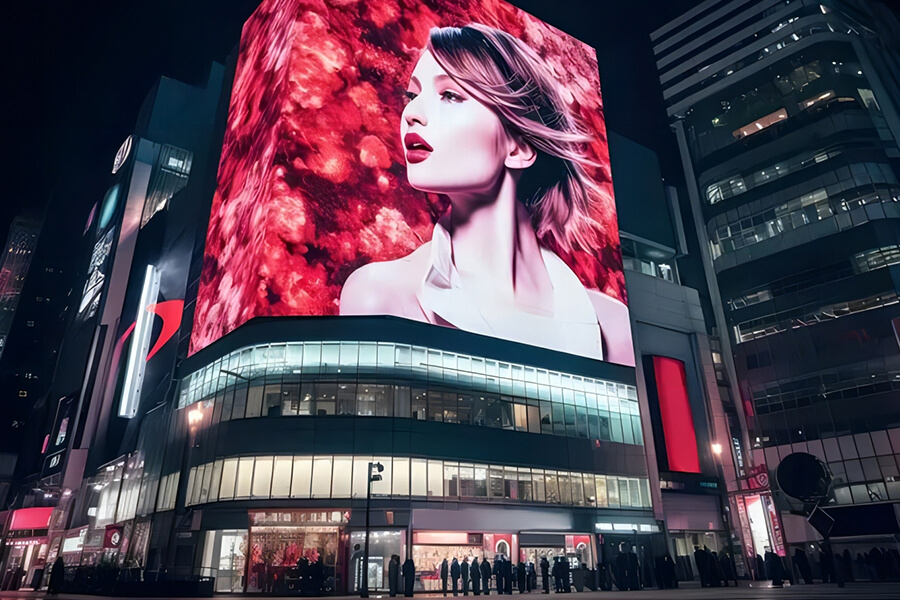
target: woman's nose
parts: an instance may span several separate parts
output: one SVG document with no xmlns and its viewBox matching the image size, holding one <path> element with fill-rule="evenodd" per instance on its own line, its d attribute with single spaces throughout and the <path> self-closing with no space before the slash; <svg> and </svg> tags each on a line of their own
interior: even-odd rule
<svg viewBox="0 0 900 600">
<path fill-rule="evenodd" d="M 404 117 L 408 126 L 411 126 L 417 123 L 422 126 L 427 126 L 427 117 L 422 109 L 421 102 L 417 103 L 415 99 L 407 105 L 407 106 L 404 112 Z"/>
</svg>

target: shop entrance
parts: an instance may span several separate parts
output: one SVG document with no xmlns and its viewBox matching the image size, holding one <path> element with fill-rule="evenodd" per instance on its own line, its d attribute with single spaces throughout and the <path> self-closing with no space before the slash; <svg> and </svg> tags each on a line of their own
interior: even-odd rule
<svg viewBox="0 0 900 600">
<path fill-rule="evenodd" d="M 389 563 L 392 555 L 398 556 L 402 565 L 406 556 L 405 530 L 371 530 L 369 534 L 369 562 L 366 571 L 368 578 L 367 584 L 369 592 L 389 590 Z M 355 531 L 350 533 L 349 587 L 349 593 L 358 593 L 360 589 L 363 575 L 362 562 L 364 558 L 365 531 Z"/>
<path fill-rule="evenodd" d="M 694 554 L 696 548 L 702 549 L 707 548 L 711 551 L 717 551 L 722 548 L 725 538 L 723 533 L 712 531 L 683 531 L 679 532 L 671 531 L 670 534 L 675 546 L 675 563 L 676 575 L 679 581 L 691 581 L 700 577 Z"/>
<path fill-rule="evenodd" d="M 47 537 L 12 539 L 6 541 L 6 555 L 1 563 L 6 565 L 0 584 L 2 590 L 35 589 L 39 586 L 42 577 L 48 550 Z"/>
<path fill-rule="evenodd" d="M 570 583 L 578 588 L 586 586 L 593 587 L 593 579 L 586 573 L 592 573 L 596 565 L 595 550 L 591 535 L 586 534 L 576 535 L 529 533 L 523 533 L 519 535 L 520 543 L 520 559 L 527 563 L 533 563 L 537 580 L 536 589 L 542 589 L 543 583 L 540 567 L 541 558 L 546 557 L 550 565 L 550 576 L 549 588 L 553 590 L 554 584 L 552 574 L 552 568 L 558 558 L 563 558 L 569 563 L 570 577 Z"/>
<path fill-rule="evenodd" d="M 276 511 L 250 511 L 250 526 L 247 536 L 247 551 L 244 569 L 244 591 L 249 593 L 322 595 L 331 594 L 342 588 L 343 551 L 341 544 L 342 525 L 347 523 L 350 513 L 338 511 L 301 511 L 280 510 Z"/>
<path fill-rule="evenodd" d="M 608 590 L 635 590 L 658 585 L 655 574 L 657 559 L 669 553 L 664 536 L 658 533 L 644 532 L 638 533 L 633 531 L 629 533 L 604 532 L 599 538 L 599 561 L 600 567 L 598 575 L 601 589 Z"/>
<path fill-rule="evenodd" d="M 215 593 L 238 593 L 243 592 L 245 584 L 246 555 L 248 550 L 248 530 L 233 530 L 207 531 L 204 545 L 201 575 L 215 577 Z"/>
</svg>

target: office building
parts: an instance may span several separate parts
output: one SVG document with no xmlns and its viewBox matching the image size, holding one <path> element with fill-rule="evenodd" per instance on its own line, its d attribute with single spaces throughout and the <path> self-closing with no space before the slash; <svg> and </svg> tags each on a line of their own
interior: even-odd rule
<svg viewBox="0 0 900 600">
<path fill-rule="evenodd" d="M 898 530 L 893 506 L 900 498 L 897 458 L 900 447 L 900 415 L 895 402 L 900 354 L 893 322 L 899 314 L 895 259 L 900 211 L 896 48 L 897 20 L 886 3 L 842 1 L 705 1 L 651 35 L 669 116 L 678 141 L 715 312 L 720 387 L 734 443 L 728 449 L 743 456 L 746 468 L 733 487 L 739 510 L 751 516 L 752 552 L 762 554 L 767 547 L 783 555 L 822 538 L 803 518 L 800 503 L 782 493 L 775 479 L 780 461 L 793 452 L 811 453 L 827 464 L 834 478 L 833 498 L 826 508 L 835 521 L 831 534 L 853 553 L 881 542 Z"/>
</svg>

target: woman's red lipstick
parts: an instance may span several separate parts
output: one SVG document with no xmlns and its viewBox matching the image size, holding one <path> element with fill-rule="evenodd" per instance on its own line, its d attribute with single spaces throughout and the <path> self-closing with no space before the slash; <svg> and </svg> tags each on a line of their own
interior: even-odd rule
<svg viewBox="0 0 900 600">
<path fill-rule="evenodd" d="M 407 162 L 411 164 L 415 164 L 423 161 L 428 158 L 433 149 L 421 136 L 415 133 L 407 133 L 404 138 L 404 144 L 407 150 L 406 155 Z"/>
</svg>

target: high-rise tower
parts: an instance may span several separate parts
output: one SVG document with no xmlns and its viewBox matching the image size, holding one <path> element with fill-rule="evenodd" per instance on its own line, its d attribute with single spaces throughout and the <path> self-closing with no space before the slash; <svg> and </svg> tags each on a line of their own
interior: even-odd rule
<svg viewBox="0 0 900 600">
<path fill-rule="evenodd" d="M 652 34 L 667 110 L 677 137 L 715 309 L 715 320 L 722 347 L 720 381 L 728 406 L 734 446 L 772 477 L 781 460 L 793 452 L 807 452 L 827 463 L 833 475 L 835 528 L 845 535 L 876 533 L 858 529 L 862 509 L 886 528 L 897 527 L 890 502 L 900 500 L 897 457 L 900 452 L 900 413 L 895 403 L 900 385 L 900 350 L 892 323 L 900 314 L 898 287 L 900 249 L 900 185 L 897 178 L 900 130 L 897 107 L 897 19 L 882 2 L 715 0 L 702 3 Z M 772 479 L 775 508 L 767 492 L 757 495 L 748 485 L 760 483 L 748 470 L 735 488 L 741 510 L 763 518 L 769 528 L 752 531 L 756 553 L 768 546 L 782 553 L 787 544 L 813 541 L 818 535 L 801 518 L 788 513 L 793 501 L 780 493 Z"/>
</svg>

